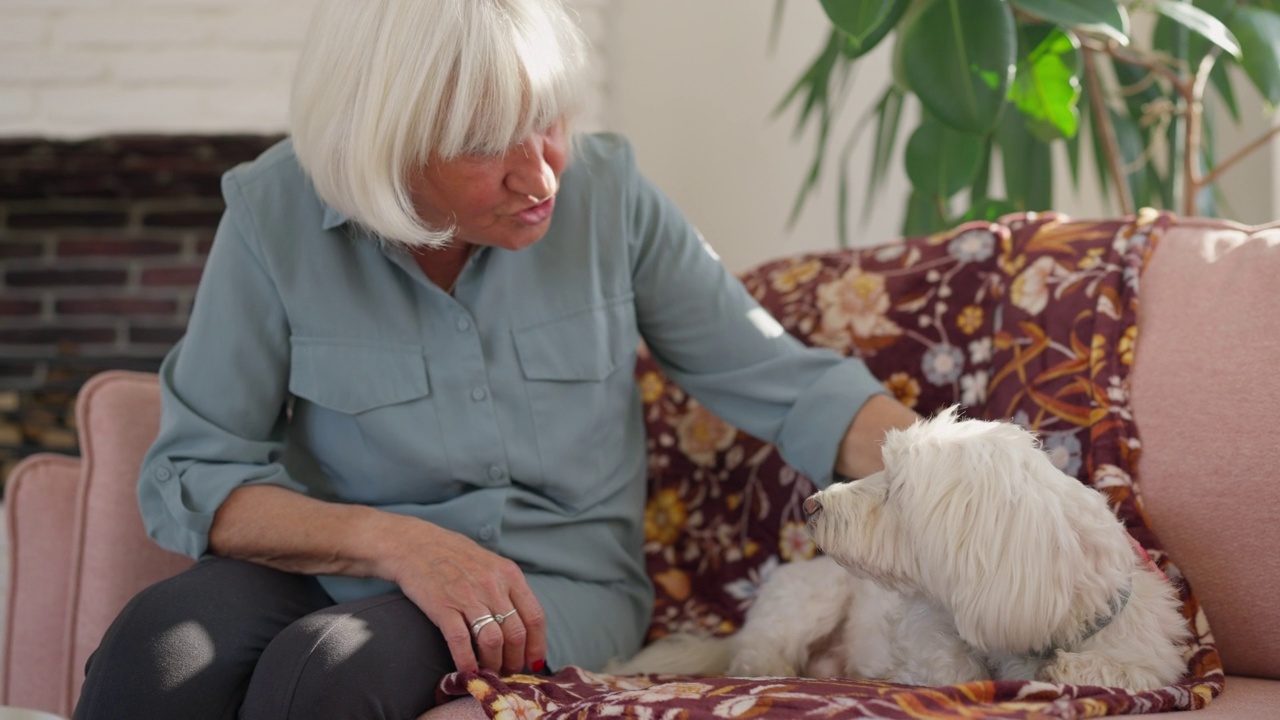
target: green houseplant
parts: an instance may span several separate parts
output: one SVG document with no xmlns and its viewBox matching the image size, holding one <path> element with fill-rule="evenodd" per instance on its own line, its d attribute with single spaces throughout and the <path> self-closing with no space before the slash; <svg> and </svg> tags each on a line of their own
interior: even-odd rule
<svg viewBox="0 0 1280 720">
<path fill-rule="evenodd" d="M 880 43 L 893 42 L 893 78 L 837 153 L 840 244 L 847 244 L 850 197 L 849 156 L 855 144 L 870 130 L 874 149 L 867 180 L 866 202 L 873 198 L 900 146 L 912 192 L 904 210 L 904 234 L 930 233 L 964 220 L 995 217 L 1006 212 L 1054 208 L 1053 145 L 1064 143 L 1074 185 L 1079 188 L 1082 153 L 1091 154 L 1101 188 L 1125 215 L 1144 205 L 1171 209 L 1185 215 L 1217 214 L 1216 180 L 1247 154 L 1266 144 L 1280 129 L 1275 127 L 1228 158 L 1218 158 L 1206 102 L 1222 102 L 1237 122 L 1241 117 L 1228 68 L 1237 64 L 1270 107 L 1280 102 L 1280 0 L 819 0 L 832 25 L 823 48 L 779 104 L 779 110 L 798 107 L 797 132 L 811 124 L 816 127 L 815 155 L 792 212 L 795 219 L 833 151 L 832 120 L 845 101 L 853 66 Z M 904 104 L 919 101 L 920 123 L 900 142 Z M 777 0 L 775 23 L 782 21 L 782 0 Z"/>
</svg>

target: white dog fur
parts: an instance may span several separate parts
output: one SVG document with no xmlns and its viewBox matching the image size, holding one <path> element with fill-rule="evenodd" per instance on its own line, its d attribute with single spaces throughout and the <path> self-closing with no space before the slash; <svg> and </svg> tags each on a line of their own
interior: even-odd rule
<svg viewBox="0 0 1280 720">
<path fill-rule="evenodd" d="M 885 471 L 825 489 L 804 502 L 809 531 L 826 556 L 781 566 L 765 581 L 738 634 L 720 639 L 680 634 L 661 639 L 610 671 L 619 674 L 649 672 L 705 675 L 842 677 L 876 679 L 922 685 L 939 685 L 991 678 L 1121 687 L 1139 692 L 1175 682 L 1187 668 L 1183 653 L 1189 632 L 1173 588 L 1164 576 L 1136 552 L 1127 533 L 1099 493 L 1056 469 L 1031 434 L 1013 424 L 958 419 L 953 408 L 887 436 L 883 448 Z"/>
</svg>

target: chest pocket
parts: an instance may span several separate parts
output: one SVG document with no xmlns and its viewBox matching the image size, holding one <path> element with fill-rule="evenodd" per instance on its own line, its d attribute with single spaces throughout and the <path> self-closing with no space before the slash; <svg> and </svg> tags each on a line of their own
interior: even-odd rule
<svg viewBox="0 0 1280 720">
<path fill-rule="evenodd" d="M 640 429 L 635 414 L 635 386 L 633 373 L 638 336 L 631 294 L 598 306 L 550 321 L 513 330 L 514 341 L 525 383 L 542 467 L 539 489 L 561 506 L 577 511 L 616 491 L 628 478 L 617 472 L 622 465 L 627 433 Z"/>
<path fill-rule="evenodd" d="M 297 398 L 291 423 L 334 486 L 340 500 L 378 505 L 435 502 L 456 493 L 431 393 L 428 369 L 421 346 L 294 336 L 291 340 L 290 392 Z"/>
</svg>

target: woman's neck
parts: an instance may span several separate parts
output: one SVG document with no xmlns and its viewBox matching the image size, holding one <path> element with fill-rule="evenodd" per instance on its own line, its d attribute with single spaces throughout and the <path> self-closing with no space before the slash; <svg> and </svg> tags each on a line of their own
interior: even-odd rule
<svg viewBox="0 0 1280 720">
<path fill-rule="evenodd" d="M 457 280 L 476 246 L 468 243 L 455 242 L 440 248 L 416 250 L 411 253 L 415 261 L 430 280 L 451 295 Z"/>
</svg>

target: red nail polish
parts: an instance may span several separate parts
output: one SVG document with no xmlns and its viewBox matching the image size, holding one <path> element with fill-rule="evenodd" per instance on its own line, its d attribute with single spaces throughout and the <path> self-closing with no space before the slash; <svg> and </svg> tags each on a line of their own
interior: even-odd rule
<svg viewBox="0 0 1280 720">
<path fill-rule="evenodd" d="M 538 659 L 531 664 L 531 669 L 535 672 L 542 672 L 545 667 L 545 659 Z"/>
</svg>

